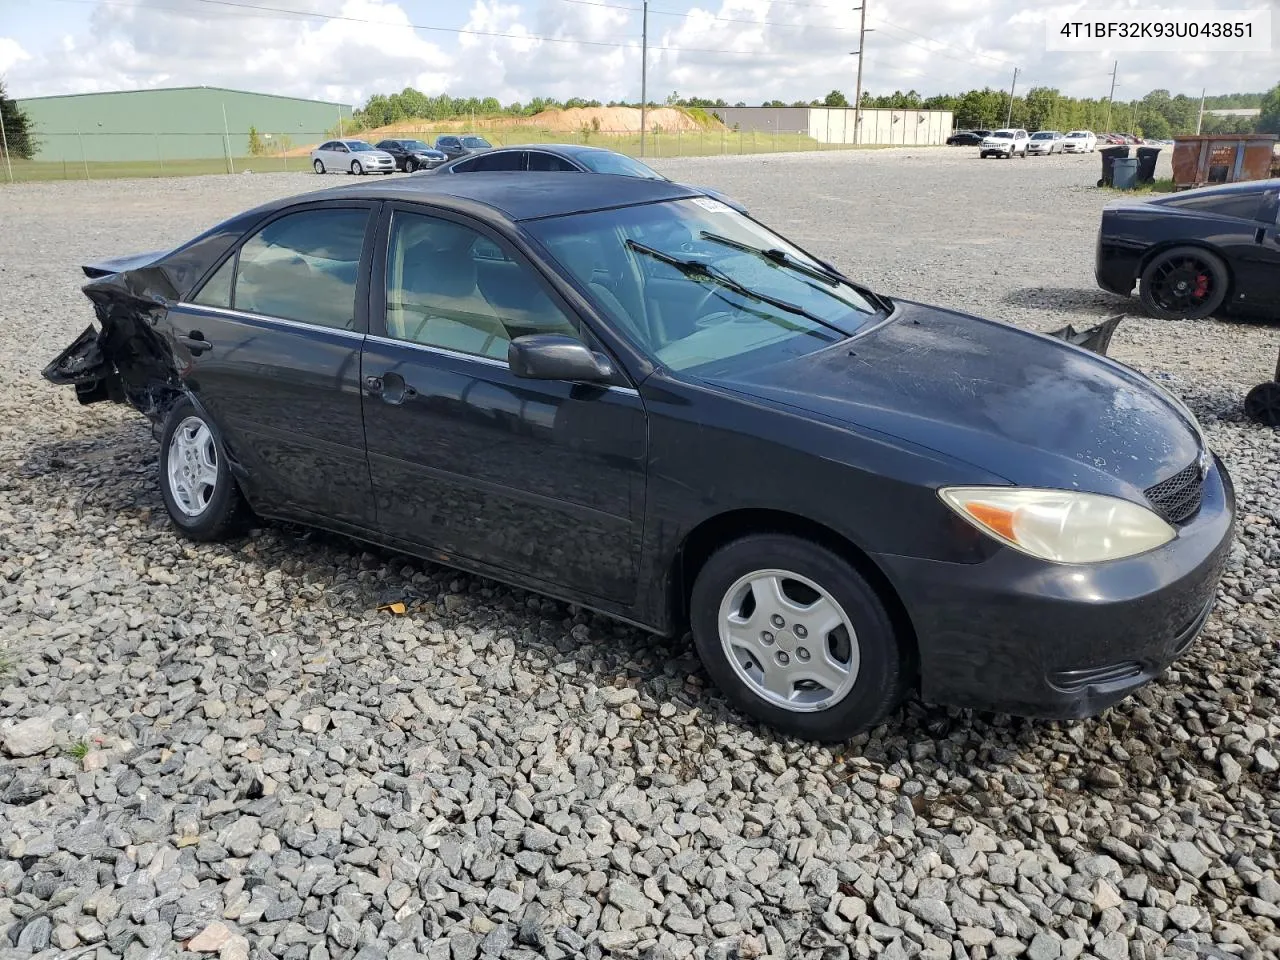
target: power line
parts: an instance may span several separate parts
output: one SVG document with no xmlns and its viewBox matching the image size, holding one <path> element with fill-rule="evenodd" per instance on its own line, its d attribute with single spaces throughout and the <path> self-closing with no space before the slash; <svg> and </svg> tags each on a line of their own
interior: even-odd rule
<svg viewBox="0 0 1280 960">
<path fill-rule="evenodd" d="M 639 50 L 639 46 L 632 40 L 596 40 L 457 28 L 329 14 L 228 0 L 192 0 L 195 2 L 246 11 L 270 17 L 298 18 L 403 28 L 420 31 L 493 38 Z M 676 47 L 672 46 L 650 46 L 649 50 L 683 53 L 731 54 L 739 56 L 766 57 L 776 58 L 781 56 L 762 51 L 733 49 Z M 163 8 L 147 6 L 147 9 L 163 9 L 191 15 L 195 12 L 189 8 Z M 55 0 L 55 2 L 86 2 L 86 0 Z M 114 3 L 118 0 L 95 0 L 99 3 Z"/>
</svg>

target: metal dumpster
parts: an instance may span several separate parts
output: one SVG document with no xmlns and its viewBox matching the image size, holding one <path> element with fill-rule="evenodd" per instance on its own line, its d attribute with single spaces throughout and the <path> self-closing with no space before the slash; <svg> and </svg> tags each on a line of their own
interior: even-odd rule
<svg viewBox="0 0 1280 960">
<path fill-rule="evenodd" d="M 1154 182 L 1156 166 L 1160 149 L 1156 147 L 1140 147 L 1137 151 L 1138 165 L 1137 184 L 1149 184 Z"/>
<path fill-rule="evenodd" d="M 1172 160 L 1175 189 L 1187 189 L 1211 184 L 1266 179 L 1271 175 L 1271 161 L 1278 136 L 1269 134 L 1225 134 L 1209 136 L 1182 136 L 1175 138 Z"/>
<path fill-rule="evenodd" d="M 1129 157 L 1129 145 L 1119 145 L 1104 148 L 1099 151 L 1102 167 L 1101 171 L 1102 175 L 1097 184 L 1098 187 L 1111 186 L 1113 179 L 1113 165 L 1116 160 Z"/>
</svg>

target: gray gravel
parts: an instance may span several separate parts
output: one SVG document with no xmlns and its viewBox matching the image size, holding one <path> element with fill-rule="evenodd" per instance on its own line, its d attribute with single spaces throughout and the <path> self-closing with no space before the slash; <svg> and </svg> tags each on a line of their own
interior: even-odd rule
<svg viewBox="0 0 1280 960">
<path fill-rule="evenodd" d="M 1242 505 L 1238 544 L 1204 639 L 1159 681 L 1097 720 L 1058 725 L 910 705 L 892 722 L 836 751 L 781 739 L 728 713 L 684 642 L 666 642 L 521 591 L 324 535 L 270 524 L 229 545 L 191 545 L 169 532 L 156 483 L 156 448 L 139 416 L 104 404 L 86 408 L 38 379 L 38 369 L 92 318 L 76 268 L 82 259 L 167 246 L 254 202 L 322 185 L 312 176 L 286 174 L 20 186 L 0 191 L 0 843 L 0 957 L 101 957 L 339 958 L 728 957 L 1115 960 L 1279 954 L 1277 649 L 1280 437 L 1242 420 L 1240 397 L 1271 371 L 1278 334 L 1263 325 L 1126 320 L 1111 352 L 1161 379 L 1191 404 L 1233 473 Z M 1097 156 L 979 162 L 968 149 L 659 161 L 665 173 L 731 191 L 765 221 L 887 292 L 962 307 L 1042 330 L 1137 307 L 1094 288 L 1091 261 L 1098 214 Z M 388 595 L 412 598 L 405 618 L 376 612 Z"/>
</svg>

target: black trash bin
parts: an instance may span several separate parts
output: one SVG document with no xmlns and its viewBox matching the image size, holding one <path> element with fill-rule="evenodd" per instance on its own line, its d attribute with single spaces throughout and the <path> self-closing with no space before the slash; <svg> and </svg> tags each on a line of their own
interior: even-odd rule
<svg viewBox="0 0 1280 960">
<path fill-rule="evenodd" d="M 1104 148 L 1099 151 L 1102 164 L 1102 176 L 1097 183 L 1097 187 L 1111 186 L 1113 182 L 1113 166 L 1116 159 L 1129 157 L 1130 149 L 1128 145 L 1117 145 Z"/>
<path fill-rule="evenodd" d="M 1155 170 L 1160 149 L 1155 147 L 1141 147 L 1136 150 L 1138 162 L 1137 182 L 1141 184 L 1153 183 L 1155 178 Z"/>
</svg>

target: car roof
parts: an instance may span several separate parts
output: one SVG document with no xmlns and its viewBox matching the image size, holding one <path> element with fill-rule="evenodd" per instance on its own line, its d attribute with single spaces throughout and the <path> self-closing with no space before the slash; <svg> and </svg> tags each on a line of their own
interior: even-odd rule
<svg viewBox="0 0 1280 960">
<path fill-rule="evenodd" d="M 1188 190 L 1179 191 L 1148 200 L 1150 204 L 1163 205 L 1186 199 L 1190 196 L 1198 197 L 1205 196 L 1224 196 L 1245 195 L 1253 193 L 1262 194 L 1280 189 L 1280 177 L 1259 180 L 1243 181 L 1225 184 L 1216 184 Z"/>
<path fill-rule="evenodd" d="M 278 209 L 309 200 L 347 198 L 418 202 L 475 213 L 477 205 L 489 208 L 507 220 L 522 221 L 700 196 L 698 192 L 673 182 L 607 174 L 575 175 L 559 172 L 497 171 L 470 173 L 463 176 L 447 177 L 430 174 L 413 176 L 370 185 L 358 184 L 305 193 L 281 200 L 275 205 Z"/>
</svg>

